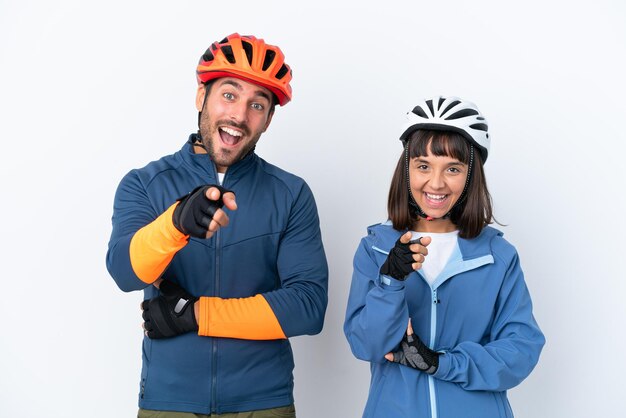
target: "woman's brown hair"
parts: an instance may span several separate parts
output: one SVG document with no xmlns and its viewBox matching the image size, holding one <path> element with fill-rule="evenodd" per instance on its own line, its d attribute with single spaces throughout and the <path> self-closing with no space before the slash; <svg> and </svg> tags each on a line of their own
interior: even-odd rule
<svg viewBox="0 0 626 418">
<path fill-rule="evenodd" d="M 473 153 L 473 162 L 465 196 L 461 196 L 462 202 L 454 206 L 450 213 L 450 220 L 459 228 L 459 237 L 468 239 L 477 237 L 484 227 L 492 223 L 493 219 L 492 201 L 487 186 L 483 168 L 483 162 L 479 152 L 471 152 L 472 145 L 461 135 L 451 131 L 429 130 L 417 130 L 408 139 L 408 160 L 421 156 L 426 156 L 429 152 L 436 156 L 446 156 L 454 158 L 468 165 Z M 412 229 L 419 218 L 415 210 L 411 208 L 409 193 L 408 173 L 405 148 L 398 161 L 391 182 L 388 198 L 388 215 L 395 229 L 400 231 Z"/>
</svg>

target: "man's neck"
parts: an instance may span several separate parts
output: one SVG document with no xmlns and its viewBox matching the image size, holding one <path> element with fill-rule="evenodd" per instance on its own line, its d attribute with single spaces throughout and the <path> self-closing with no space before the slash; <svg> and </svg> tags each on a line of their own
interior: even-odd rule
<svg viewBox="0 0 626 418">
<path fill-rule="evenodd" d="M 193 144 L 193 150 L 195 154 L 207 154 L 205 147 L 198 143 L 194 143 L 196 144 Z M 220 166 L 216 164 L 216 171 L 223 174 L 226 173 L 228 167 L 222 166 Z"/>
</svg>

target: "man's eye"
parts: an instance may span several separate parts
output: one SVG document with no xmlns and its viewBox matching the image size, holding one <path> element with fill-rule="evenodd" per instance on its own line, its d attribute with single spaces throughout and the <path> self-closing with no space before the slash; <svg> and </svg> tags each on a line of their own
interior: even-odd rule
<svg viewBox="0 0 626 418">
<path fill-rule="evenodd" d="M 223 95 L 226 99 L 230 100 L 234 99 L 234 95 L 231 93 L 227 93 L 229 92 L 223 94 Z"/>
<path fill-rule="evenodd" d="M 253 103 L 252 106 L 253 109 L 261 111 L 264 110 L 264 106 L 262 104 L 258 103 Z"/>
</svg>

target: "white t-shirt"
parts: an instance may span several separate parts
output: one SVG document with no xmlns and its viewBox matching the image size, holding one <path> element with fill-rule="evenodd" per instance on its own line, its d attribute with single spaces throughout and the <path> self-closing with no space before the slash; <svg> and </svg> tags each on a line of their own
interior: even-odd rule
<svg viewBox="0 0 626 418">
<path fill-rule="evenodd" d="M 412 241 L 423 236 L 430 236 L 432 240 L 428 247 L 428 253 L 420 271 L 431 286 L 435 280 L 444 269 L 457 245 L 458 235 L 458 231 L 443 233 L 434 233 L 418 232 L 412 231 Z"/>
</svg>

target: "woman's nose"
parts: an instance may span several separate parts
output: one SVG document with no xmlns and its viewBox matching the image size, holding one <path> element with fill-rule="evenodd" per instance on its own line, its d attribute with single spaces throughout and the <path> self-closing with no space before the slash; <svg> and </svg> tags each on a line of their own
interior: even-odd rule
<svg viewBox="0 0 626 418">
<path fill-rule="evenodd" d="M 443 175 L 439 173 L 435 172 L 434 172 L 431 177 L 429 181 L 429 185 L 434 189 L 440 189 L 444 187 L 445 183 Z"/>
</svg>

